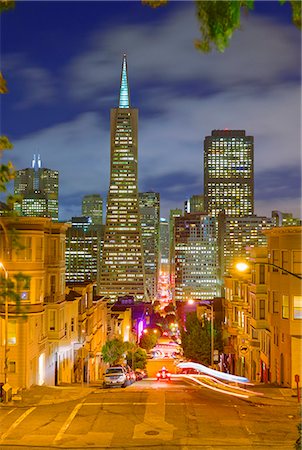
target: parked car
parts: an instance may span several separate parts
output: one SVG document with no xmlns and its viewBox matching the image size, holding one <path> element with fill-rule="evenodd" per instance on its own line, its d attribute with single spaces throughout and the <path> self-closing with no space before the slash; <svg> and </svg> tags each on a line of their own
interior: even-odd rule
<svg viewBox="0 0 302 450">
<path fill-rule="evenodd" d="M 113 367 L 109 367 L 106 371 L 104 375 L 104 380 L 103 384 L 105 388 L 108 387 L 118 386 L 119 387 L 126 387 L 126 386 L 128 382 L 129 378 L 127 374 L 127 370 L 122 366 L 115 366 Z"/>
<path fill-rule="evenodd" d="M 162 368 L 162 369 L 158 371 L 156 375 L 157 379 L 157 381 L 162 381 L 160 380 L 169 381 L 171 380 L 171 375 L 165 367 Z"/>
</svg>

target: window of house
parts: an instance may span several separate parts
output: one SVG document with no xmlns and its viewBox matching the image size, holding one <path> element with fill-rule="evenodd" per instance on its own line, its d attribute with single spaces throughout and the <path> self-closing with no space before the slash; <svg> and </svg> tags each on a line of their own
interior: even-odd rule
<svg viewBox="0 0 302 450">
<path fill-rule="evenodd" d="M 56 277 L 55 275 L 51 275 L 50 278 L 50 290 L 51 294 L 54 294 L 56 291 Z"/>
<path fill-rule="evenodd" d="M 289 297 L 285 295 L 283 295 L 282 298 L 282 318 L 288 319 L 289 317 Z"/>
<path fill-rule="evenodd" d="M 294 250 L 293 253 L 293 273 L 297 274 L 302 275 L 302 251 L 300 250 Z"/>
<path fill-rule="evenodd" d="M 17 325 L 16 320 L 9 320 L 8 325 L 8 331 L 7 329 L 8 337 L 8 345 L 16 345 L 17 341 Z"/>
<path fill-rule="evenodd" d="M 17 261 L 22 261 L 26 260 L 27 261 L 31 261 L 32 259 L 32 238 L 28 236 L 22 236 L 24 237 L 20 237 L 20 248 L 16 251 L 16 255 Z"/>
<path fill-rule="evenodd" d="M 260 264 L 259 267 L 259 284 L 265 284 L 265 266 L 264 264 Z"/>
<path fill-rule="evenodd" d="M 74 332 L 74 318 L 71 318 L 71 332 Z"/>
<path fill-rule="evenodd" d="M 272 294 L 273 311 L 273 313 L 278 313 L 279 311 L 279 304 L 278 293 L 275 291 L 273 291 Z"/>
<path fill-rule="evenodd" d="M 36 259 L 37 261 L 41 261 L 43 257 L 43 241 L 42 237 L 37 237 L 36 240 Z"/>
<path fill-rule="evenodd" d="M 265 301 L 264 299 L 260 299 L 259 304 L 259 319 L 265 319 Z"/>
<path fill-rule="evenodd" d="M 282 268 L 287 269 L 285 270 L 290 270 L 289 263 L 289 252 L 288 250 L 285 250 L 281 251 L 281 264 Z M 286 274 L 288 273 L 284 272 L 282 273 L 288 275 Z"/>
<path fill-rule="evenodd" d="M 8 372 L 11 373 L 16 373 L 16 361 L 9 360 L 8 363 Z"/>
<path fill-rule="evenodd" d="M 56 311 L 54 310 L 49 310 L 49 329 L 50 331 L 54 331 L 56 328 Z"/>
<path fill-rule="evenodd" d="M 293 301 L 293 315 L 294 319 L 302 319 L 302 296 L 294 296 Z"/>
<path fill-rule="evenodd" d="M 272 263 L 278 266 L 279 266 L 279 250 L 273 250 L 272 253 Z M 272 268 L 273 272 L 278 272 L 278 269 L 274 267 Z"/>
</svg>

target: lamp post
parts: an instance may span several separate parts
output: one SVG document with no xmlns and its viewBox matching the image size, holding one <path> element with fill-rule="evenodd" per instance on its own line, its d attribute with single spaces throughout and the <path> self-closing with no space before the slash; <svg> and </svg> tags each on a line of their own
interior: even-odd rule
<svg viewBox="0 0 302 450">
<path fill-rule="evenodd" d="M 275 264 L 267 262 L 254 262 L 253 260 L 252 264 L 254 265 L 259 264 L 257 265 L 261 264 L 274 267 L 282 271 L 299 279 L 302 280 L 302 276 L 299 275 L 289 271 L 286 269 Z M 235 266 L 238 271 L 242 272 L 246 271 L 249 267 L 249 266 L 247 263 L 243 262 L 238 262 Z"/>
<path fill-rule="evenodd" d="M 209 306 L 211 310 L 211 366 L 213 369 L 214 363 L 214 315 L 213 302 L 210 300 L 205 300 L 200 303 L 203 305 Z"/>
<path fill-rule="evenodd" d="M 0 268 L 4 271 L 5 277 L 5 321 L 4 319 L 5 325 L 5 336 L 4 357 L 4 384 L 6 384 L 8 380 L 8 300 L 6 292 L 7 288 L 8 272 L 4 266 L 2 262 L 0 262 Z"/>
</svg>

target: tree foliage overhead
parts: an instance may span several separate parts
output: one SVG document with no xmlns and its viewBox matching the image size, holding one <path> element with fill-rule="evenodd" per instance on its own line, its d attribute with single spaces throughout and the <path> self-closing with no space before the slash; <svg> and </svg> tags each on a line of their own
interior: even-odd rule
<svg viewBox="0 0 302 450">
<path fill-rule="evenodd" d="M 254 0 L 226 0 L 222 1 L 210 0 L 204 1 L 195 1 L 197 18 L 200 28 L 201 38 L 195 40 L 195 47 L 203 52 L 208 52 L 215 48 L 222 53 L 228 46 L 233 33 L 241 27 L 241 14 L 243 10 L 246 13 L 254 8 Z M 293 23 L 297 28 L 302 29 L 301 14 L 301 1 L 293 0 L 289 0 L 292 8 L 292 19 Z M 154 7 L 165 5 L 168 1 L 143 1 L 141 3 Z M 287 0 L 279 0 L 280 5 L 285 4 Z"/>
</svg>

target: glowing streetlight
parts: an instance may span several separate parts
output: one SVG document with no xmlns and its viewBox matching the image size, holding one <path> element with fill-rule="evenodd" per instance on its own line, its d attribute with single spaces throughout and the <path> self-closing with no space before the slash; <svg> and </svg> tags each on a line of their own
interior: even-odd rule
<svg viewBox="0 0 302 450">
<path fill-rule="evenodd" d="M 0 268 L 4 271 L 5 277 L 5 299 L 4 297 L 5 303 L 5 338 L 4 355 L 5 353 L 4 362 L 4 383 L 6 384 L 8 380 L 8 298 L 6 293 L 8 276 L 8 272 L 4 266 L 2 262 L 0 262 Z"/>
<path fill-rule="evenodd" d="M 274 267 L 280 270 L 301 280 L 302 278 L 302 276 L 301 276 L 289 271 L 288 270 L 273 263 L 267 262 L 253 261 L 250 263 L 254 265 L 258 264 L 270 266 Z M 236 269 L 241 272 L 245 272 L 249 267 L 249 266 L 247 263 L 243 262 L 238 262 L 235 266 Z"/>
<path fill-rule="evenodd" d="M 187 303 L 190 305 L 193 305 L 194 304 L 194 300 L 193 299 L 189 299 Z"/>
</svg>

